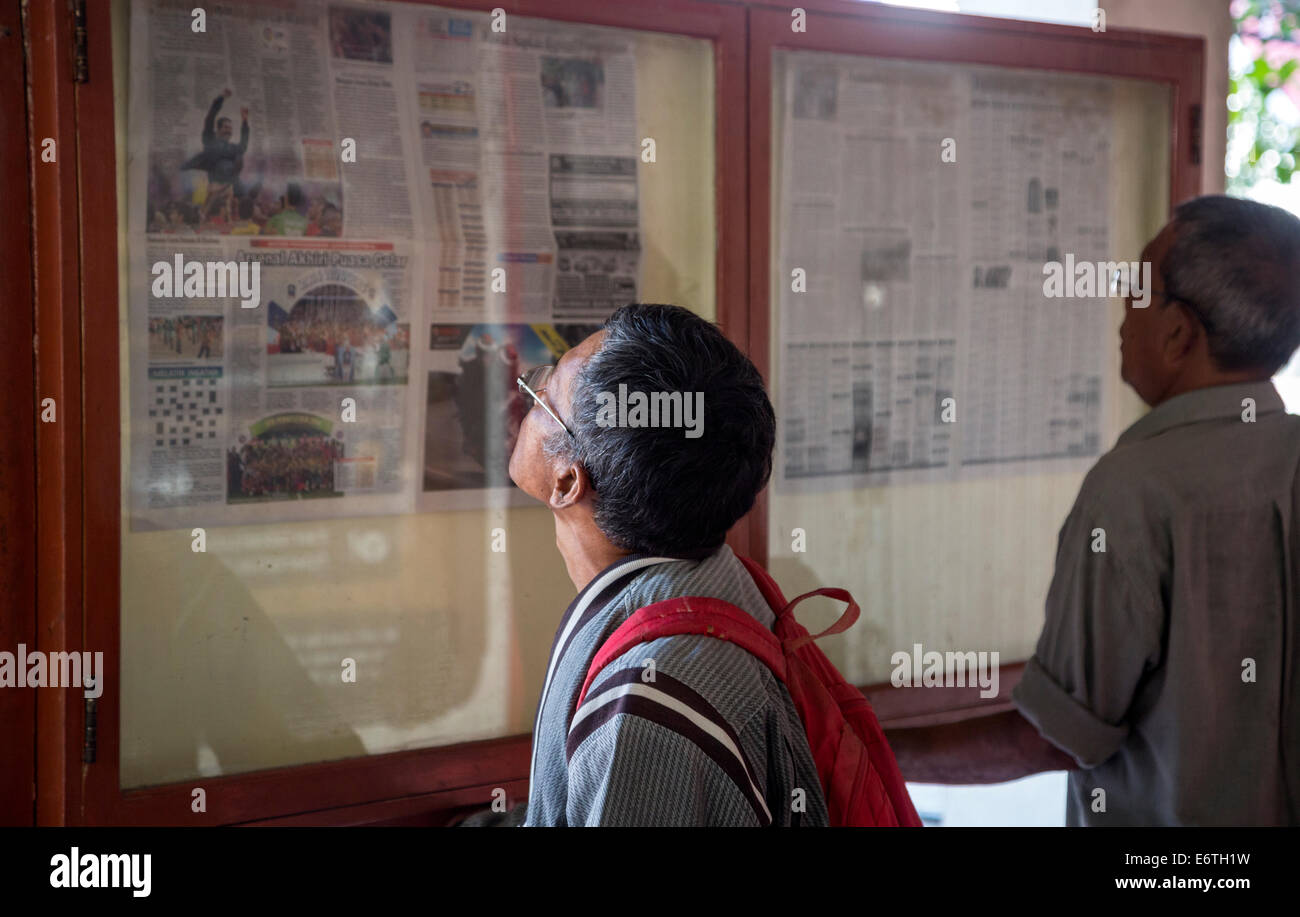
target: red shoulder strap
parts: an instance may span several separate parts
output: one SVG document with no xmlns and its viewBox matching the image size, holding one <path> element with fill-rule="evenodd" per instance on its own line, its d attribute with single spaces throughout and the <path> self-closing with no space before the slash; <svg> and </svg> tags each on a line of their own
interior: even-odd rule
<svg viewBox="0 0 1300 917">
<path fill-rule="evenodd" d="M 778 585 L 761 565 L 747 557 L 736 555 L 742 564 L 748 571 L 755 584 L 773 612 L 779 614 L 785 609 L 788 604 Z"/>
<path fill-rule="evenodd" d="M 731 603 L 712 597 L 680 597 L 655 603 L 638 610 L 609 637 L 593 659 L 579 695 L 576 707 L 581 706 L 594 679 L 605 666 L 637 645 L 664 637 L 682 634 L 700 634 L 722 639 L 736 644 L 761 660 L 784 682 L 786 675 L 785 657 L 779 640 L 757 620 Z"/>
<path fill-rule="evenodd" d="M 803 594 L 790 601 L 778 615 L 777 629 L 781 632 L 785 631 L 781 624 L 788 614 L 788 622 L 794 622 L 793 610 L 796 605 L 808 598 L 815 596 L 825 596 L 845 602 L 847 607 L 836 622 L 817 634 L 800 633 L 792 639 L 787 639 L 785 643 L 786 652 L 793 652 L 805 645 L 826 636 L 840 633 L 846 630 L 856 622 L 860 615 L 860 608 L 848 591 L 838 587 L 822 587 Z"/>
<path fill-rule="evenodd" d="M 860 615 L 860 608 L 848 591 L 837 587 L 823 587 L 803 594 L 790 601 L 786 600 L 778 585 L 760 565 L 745 556 L 738 558 L 750 573 L 757 587 L 775 613 L 778 621 L 777 631 L 781 631 L 780 622 L 789 614 L 793 620 L 793 608 L 808 598 L 819 595 L 825 596 L 845 602 L 847 606 L 840 618 L 824 631 L 814 635 L 802 635 L 790 641 L 785 648 L 785 652 L 793 652 L 808 643 L 819 639 L 824 636 L 841 633 L 854 624 Z"/>
</svg>

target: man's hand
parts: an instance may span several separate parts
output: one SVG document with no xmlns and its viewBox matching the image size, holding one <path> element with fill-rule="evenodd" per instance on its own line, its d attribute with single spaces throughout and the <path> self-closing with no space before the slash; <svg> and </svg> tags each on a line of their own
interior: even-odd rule
<svg viewBox="0 0 1300 917">
<path fill-rule="evenodd" d="M 241 114 L 242 120 L 246 122 L 248 120 L 249 108 L 246 106 L 241 108 Z"/>
<path fill-rule="evenodd" d="M 886 730 L 886 737 L 894 753 L 900 770 L 906 780 L 914 782 L 950 784 L 980 784 L 1005 782 L 1045 771 L 1078 769 L 1079 765 L 1073 758 L 1042 737 L 1016 709 L 937 726 L 893 729 Z"/>
<path fill-rule="evenodd" d="M 227 98 L 232 95 L 231 89 L 227 87 L 222 91 L 222 96 Z"/>
</svg>

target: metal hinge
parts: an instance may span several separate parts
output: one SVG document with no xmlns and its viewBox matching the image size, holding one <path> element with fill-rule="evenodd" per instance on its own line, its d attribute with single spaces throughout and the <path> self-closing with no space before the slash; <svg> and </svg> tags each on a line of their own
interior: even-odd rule
<svg viewBox="0 0 1300 917">
<path fill-rule="evenodd" d="M 86 12 L 86 0 L 73 0 L 74 30 L 74 51 L 73 55 L 74 73 L 74 82 L 81 84 L 88 83 L 88 64 L 87 41 Z"/>
<path fill-rule="evenodd" d="M 97 698 L 85 698 L 84 734 L 83 739 L 83 763 L 94 763 L 96 759 L 97 735 Z"/>
<path fill-rule="evenodd" d="M 1198 104 L 1191 106 L 1190 114 L 1190 156 L 1192 165 L 1200 165 L 1202 161 L 1203 121 L 1203 113 L 1202 106 Z"/>
</svg>

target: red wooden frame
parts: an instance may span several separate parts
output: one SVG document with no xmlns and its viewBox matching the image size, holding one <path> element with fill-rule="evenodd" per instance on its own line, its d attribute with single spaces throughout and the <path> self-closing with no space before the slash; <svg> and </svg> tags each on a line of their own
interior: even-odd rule
<svg viewBox="0 0 1300 917">
<path fill-rule="evenodd" d="M 1194 149 L 1192 123 L 1203 102 L 1204 39 L 1117 29 L 1096 33 L 1084 28 L 906 9 L 874 3 L 851 3 L 840 0 L 811 0 L 800 5 L 807 11 L 807 32 L 793 33 L 791 7 L 759 2 L 750 10 L 749 77 L 750 222 L 749 229 L 751 319 L 748 354 L 766 378 L 769 374 L 771 333 L 770 284 L 772 51 L 779 49 L 824 51 L 865 56 L 977 64 L 1133 78 L 1171 85 L 1170 207 L 1200 192 L 1199 143 Z M 747 555 L 767 565 L 769 492 L 764 490 L 751 514 Z"/>
<path fill-rule="evenodd" d="M 116 347 L 97 347 L 84 352 L 87 416 L 97 419 L 85 429 L 87 455 L 94 455 L 96 474 L 86 479 L 85 543 L 97 546 L 85 556 L 85 593 L 97 597 L 98 608 L 84 608 L 87 645 L 105 650 L 105 691 L 100 701 L 98 762 L 84 769 L 84 785 L 64 794 L 66 818 L 91 824 L 335 823 L 335 816 L 349 823 L 419 819 L 433 824 L 455 808 L 488 806 L 495 786 L 522 794 L 521 780 L 526 783 L 531 742 L 526 736 L 293 767 L 123 792 L 119 787 L 119 674 L 120 521 L 119 361 Z M 442 0 L 438 6 L 485 10 L 502 7 L 510 14 L 668 33 L 710 40 L 714 45 L 716 113 L 715 155 L 718 168 L 715 203 L 718 238 L 716 261 L 718 323 L 742 347 L 748 333 L 746 247 L 743 232 L 723 233 L 722 227 L 746 225 L 744 106 L 722 102 L 744 98 L 745 12 L 741 7 L 685 0 L 657 0 L 649 4 L 584 4 L 570 0 Z M 110 11 L 106 4 L 88 4 L 90 81 L 78 89 L 83 238 L 116 239 L 116 167 L 113 154 L 112 53 Z M 87 340 L 117 340 L 117 246 L 88 246 L 82 254 L 86 277 L 85 332 Z M 191 787 L 201 785 L 207 793 L 207 813 L 191 812 Z M 442 816 L 428 816 L 430 808 L 442 810 Z"/>
<path fill-rule="evenodd" d="M 8 397 L 7 409 L 0 414 L 0 597 L 0 649 L 36 645 L 36 551 L 31 533 L 36 529 L 36 470 L 34 436 L 37 419 L 37 401 L 31 360 L 21 359 L 35 332 L 32 278 L 32 230 L 29 185 L 29 150 L 38 145 L 16 143 L 12 138 L 27 138 L 22 15 L 20 0 L 0 0 L 0 136 L 11 138 L 0 150 L 0 205 L 9 218 L 0 223 L 0 340 L 7 342 L 14 357 L 0 363 L 0 387 Z M 34 823 L 36 700 L 33 690 L 4 690 L 0 692 L 0 752 L 0 825 L 30 825 Z"/>
<path fill-rule="evenodd" d="M 81 272 L 77 174 L 78 151 L 72 52 L 72 21 L 66 6 L 51 0 L 38 0 L 25 4 L 24 31 L 31 174 L 33 288 L 36 324 L 36 398 L 53 398 L 57 419 L 35 424 L 37 484 L 36 498 L 37 648 L 45 652 L 82 650 L 82 564 L 83 560 L 82 455 Z M 45 687 L 35 692 L 36 821 L 44 826 L 76 822 L 81 742 L 80 691 Z M 46 138 L 54 140 L 55 162 L 45 162 L 40 156 Z M 115 227 L 109 226 L 100 238 L 116 238 Z"/>
<path fill-rule="evenodd" d="M 118 351 L 115 346 L 84 347 L 83 341 L 117 341 L 118 281 L 116 239 L 116 195 L 110 10 L 107 3 L 87 3 L 89 82 L 73 87 L 70 12 L 60 0 L 30 0 L 28 47 L 31 137 L 56 136 L 65 155 L 48 172 L 35 167 L 33 180 L 39 393 L 58 398 L 61 422 L 38 430 L 38 618 L 44 646 L 73 650 L 85 646 L 105 652 L 105 692 L 100 700 L 98 761 L 78 769 L 82 718 L 78 693 L 47 689 L 37 700 L 38 823 L 45 824 L 299 824 L 444 823 L 454 812 L 486 806 L 496 786 L 519 798 L 526 790 L 529 735 L 266 771 L 123 792 L 119 787 L 120 420 Z M 717 283 L 718 322 L 766 370 L 769 339 L 768 274 L 771 48 L 797 47 L 1133 76 L 1175 85 L 1173 199 L 1194 193 L 1199 183 L 1184 164 L 1190 141 L 1182 127 L 1201 96 L 1202 42 L 1115 30 L 1098 36 L 1077 29 L 934 14 L 826 0 L 808 0 L 810 34 L 796 37 L 789 31 L 789 8 L 690 0 L 587 4 L 574 0 L 444 0 L 436 5 L 483 10 L 500 6 L 512 14 L 672 33 L 711 40 L 715 50 Z M 906 692 L 882 686 L 867 689 L 884 725 L 918 725 L 1004 709 L 1017 671 L 1004 666 L 1000 697 L 984 700 L 968 688 Z M 759 559 L 766 557 L 766 496 L 728 540 Z M 207 793 L 207 813 L 191 812 L 190 791 L 201 784 Z"/>
<path fill-rule="evenodd" d="M 807 0 L 807 32 L 793 33 L 790 7 L 759 2 L 750 12 L 749 92 L 751 324 L 748 352 L 766 379 L 770 373 L 771 315 L 770 299 L 771 219 L 772 54 L 775 49 L 814 50 L 867 56 L 979 64 L 1142 79 L 1171 86 L 1170 205 L 1200 193 L 1199 141 L 1191 130 L 1203 102 L 1204 40 L 1114 28 L 1098 34 L 1083 28 L 911 10 L 877 4 L 846 3 L 841 0 Z M 942 687 L 901 689 L 884 683 L 863 688 L 885 729 L 930 726 L 1012 710 L 1010 694 L 1023 672 L 1024 662 L 1001 665 L 999 696 L 985 699 L 976 688 Z M 748 555 L 767 564 L 769 491 L 763 491 L 750 518 Z"/>
</svg>

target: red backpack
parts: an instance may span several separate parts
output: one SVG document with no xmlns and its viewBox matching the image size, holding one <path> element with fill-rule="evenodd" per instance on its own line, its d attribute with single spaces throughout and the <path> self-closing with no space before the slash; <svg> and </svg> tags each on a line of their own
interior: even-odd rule
<svg viewBox="0 0 1300 917">
<path fill-rule="evenodd" d="M 777 618 L 772 632 L 733 604 L 711 597 L 678 597 L 641 608 L 619 627 L 594 656 L 576 704 L 580 708 L 595 677 L 609 663 L 641 643 L 679 634 L 707 635 L 732 642 L 759 658 L 786 686 L 803 723 L 826 801 L 831 826 L 918 826 L 922 824 L 911 801 L 892 752 L 868 700 L 841 675 L 813 642 L 820 637 L 845 631 L 857 620 L 861 610 L 848 592 L 839 588 L 819 588 L 787 602 L 776 583 L 756 562 L 740 557 Z M 818 635 L 812 635 L 794 619 L 793 606 L 817 594 L 847 602 L 848 607 L 837 622 Z"/>
</svg>

